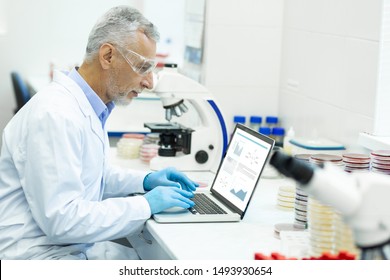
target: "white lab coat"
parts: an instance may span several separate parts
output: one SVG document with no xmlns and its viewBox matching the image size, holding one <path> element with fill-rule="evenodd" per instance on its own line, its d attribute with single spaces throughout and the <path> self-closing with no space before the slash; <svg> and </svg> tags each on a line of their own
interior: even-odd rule
<svg viewBox="0 0 390 280">
<path fill-rule="evenodd" d="M 94 242 L 116 239 L 139 231 L 151 214 L 149 205 L 143 196 L 126 196 L 132 193 L 143 192 L 143 180 L 146 173 L 121 169 L 109 165 L 108 160 L 109 147 L 107 134 L 83 92 L 76 83 L 65 74 L 60 72 L 55 72 L 53 83 L 33 97 L 14 117 L 4 129 L 0 161 L 0 259 L 82 258 L 86 258 L 86 252 Z"/>
</svg>

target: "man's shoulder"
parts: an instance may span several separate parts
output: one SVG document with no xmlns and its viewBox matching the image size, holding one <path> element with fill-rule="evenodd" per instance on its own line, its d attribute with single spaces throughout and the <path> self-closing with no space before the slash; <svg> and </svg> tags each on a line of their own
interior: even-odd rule
<svg viewBox="0 0 390 280">
<path fill-rule="evenodd" d="M 37 93 L 31 101 L 34 108 L 34 111 L 39 112 L 65 113 L 69 113 L 72 112 L 73 114 L 79 111 L 77 100 L 74 97 L 64 90 L 59 89 L 48 86 L 48 87 Z"/>
</svg>

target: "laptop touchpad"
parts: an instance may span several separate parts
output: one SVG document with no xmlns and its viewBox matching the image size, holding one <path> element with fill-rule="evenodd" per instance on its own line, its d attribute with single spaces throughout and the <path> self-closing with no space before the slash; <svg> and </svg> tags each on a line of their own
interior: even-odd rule
<svg viewBox="0 0 390 280">
<path fill-rule="evenodd" d="M 169 208 L 161 212 L 162 213 L 176 213 L 187 212 L 188 210 L 187 208 L 177 207 L 172 207 L 170 208 Z"/>
</svg>

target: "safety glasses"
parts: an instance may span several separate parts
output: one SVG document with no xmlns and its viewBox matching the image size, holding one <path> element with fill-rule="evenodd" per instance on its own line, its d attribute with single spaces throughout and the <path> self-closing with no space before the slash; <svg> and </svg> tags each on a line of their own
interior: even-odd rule
<svg viewBox="0 0 390 280">
<path fill-rule="evenodd" d="M 117 48 L 118 51 L 124 58 L 130 66 L 134 72 L 138 73 L 140 75 L 144 76 L 154 70 L 157 64 L 157 61 L 153 59 L 149 59 L 131 50 Z"/>
</svg>

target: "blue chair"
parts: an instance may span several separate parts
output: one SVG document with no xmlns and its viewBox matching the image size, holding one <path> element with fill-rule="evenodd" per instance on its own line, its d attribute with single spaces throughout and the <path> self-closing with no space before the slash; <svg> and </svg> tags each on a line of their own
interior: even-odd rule
<svg viewBox="0 0 390 280">
<path fill-rule="evenodd" d="M 31 96 L 30 92 L 26 84 L 23 80 L 18 72 L 11 72 L 11 77 L 14 90 L 15 98 L 16 98 L 17 108 L 14 110 L 15 114 L 30 100 Z"/>
</svg>

